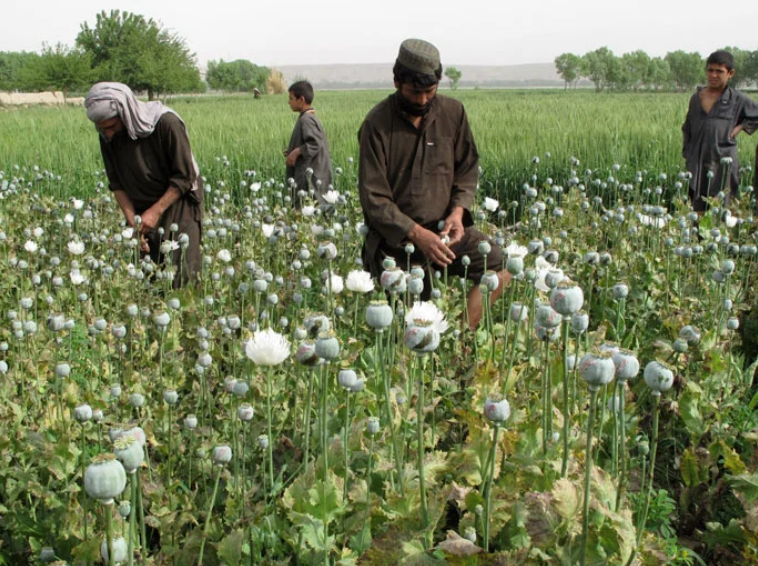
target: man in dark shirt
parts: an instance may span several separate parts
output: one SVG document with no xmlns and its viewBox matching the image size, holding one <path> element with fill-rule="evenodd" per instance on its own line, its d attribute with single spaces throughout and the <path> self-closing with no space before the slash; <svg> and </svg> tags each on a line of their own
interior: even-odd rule
<svg viewBox="0 0 758 566">
<path fill-rule="evenodd" d="M 381 274 L 383 258 L 392 256 L 402 268 L 407 266 L 406 242 L 413 243 L 412 263 L 427 260 L 436 269 L 448 268 L 449 274 L 468 277 L 478 284 L 486 268 L 498 271 L 499 286 L 490 296 L 493 302 L 511 277 L 503 268 L 503 253 L 493 244 L 488 255 L 479 252 L 479 244 L 487 238 L 474 228 L 470 210 L 474 200 L 478 176 L 478 154 L 464 108 L 459 101 L 436 94 L 442 71 L 438 50 L 430 43 L 416 38 L 402 42 L 393 72 L 396 92 L 370 110 L 360 129 L 359 194 L 368 231 L 363 252 L 364 265 L 377 277 Z M 477 284 L 468 295 L 469 326 L 476 329 L 482 315 L 482 297 Z M 424 286 L 425 296 L 429 296 L 431 285 L 427 279 Z M 469 256 L 470 264 L 466 267 L 461 259 Z"/>
<path fill-rule="evenodd" d="M 123 84 L 105 82 L 94 85 L 88 94 L 85 102 L 88 118 L 94 123 L 100 135 L 100 146 L 110 187 L 129 226 L 135 227 L 135 215 L 141 216 L 139 239 L 140 249 L 157 263 L 170 263 L 174 272 L 173 286 L 177 288 L 196 276 L 202 266 L 200 251 L 203 191 L 202 180 L 190 146 L 184 123 L 176 113 L 159 102 L 144 103 L 138 100 L 129 87 Z"/>
<path fill-rule="evenodd" d="M 707 206 L 702 197 L 714 197 L 723 189 L 727 205 L 732 192 L 739 187 L 739 165 L 737 151 L 737 136 L 742 130 L 751 135 L 758 126 L 758 103 L 729 85 L 728 81 L 734 75 L 733 56 L 728 51 L 716 51 L 707 58 L 706 69 L 708 86 L 700 89 L 691 97 L 686 118 L 682 127 L 683 137 L 683 156 L 688 170 L 692 176 L 690 182 L 690 196 L 694 210 L 703 212 Z"/>
</svg>

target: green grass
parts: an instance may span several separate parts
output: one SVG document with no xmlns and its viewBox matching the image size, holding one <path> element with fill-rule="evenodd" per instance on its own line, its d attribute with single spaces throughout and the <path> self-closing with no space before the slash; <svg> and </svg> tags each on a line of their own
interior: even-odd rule
<svg viewBox="0 0 758 566">
<path fill-rule="evenodd" d="M 464 102 L 480 152 L 483 172 L 482 186 L 503 199 L 537 171 L 540 177 L 553 176 L 557 183 L 564 183 L 571 155 L 581 161 L 580 169 L 609 170 L 615 162 L 623 166 L 617 177 L 630 182 L 637 170 L 674 175 L 683 168 L 680 126 L 684 119 L 689 94 L 599 94 L 587 91 L 569 92 L 550 90 L 471 90 L 449 93 Z M 295 119 L 283 95 L 256 100 L 248 96 L 178 98 L 167 101 L 187 122 L 193 147 L 203 173 L 213 179 L 218 157 L 226 155 L 239 178 L 244 170 L 257 170 L 259 178 L 283 181 L 284 164 L 281 152 L 287 145 Z M 0 110 L 0 169 L 8 172 L 15 165 L 40 167 L 63 177 L 64 191 L 84 195 L 94 183 L 92 172 L 102 167 L 95 133 L 82 108 L 13 108 Z M 358 158 L 357 131 L 366 112 L 391 91 L 319 91 L 314 104 L 327 132 L 335 167 L 347 167 L 349 157 Z M 756 140 L 740 135 L 740 158 L 742 166 L 753 163 Z M 541 157 L 539 167 L 532 166 L 533 156 Z"/>
</svg>

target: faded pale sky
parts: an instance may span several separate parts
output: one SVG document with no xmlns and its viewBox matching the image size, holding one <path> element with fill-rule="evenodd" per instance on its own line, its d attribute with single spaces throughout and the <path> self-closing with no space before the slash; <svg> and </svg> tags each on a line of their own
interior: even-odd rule
<svg viewBox="0 0 758 566">
<path fill-rule="evenodd" d="M 73 45 L 83 21 L 94 24 L 96 14 L 102 10 L 120 9 L 152 18 L 183 37 L 203 68 L 209 59 L 248 59 L 260 65 L 384 63 L 394 61 L 400 41 L 408 37 L 419 37 L 434 42 L 441 51 L 443 65 L 505 65 L 550 62 L 563 51 L 581 54 L 605 45 L 619 55 L 639 48 L 656 57 L 674 50 L 697 51 L 704 55 L 727 44 L 754 51 L 758 45 L 752 26 L 758 18 L 758 8 L 753 0 L 735 0 L 730 2 L 653 0 L 529 0 L 518 2 L 490 0 L 437 1 L 379 0 L 374 2 L 339 0 L 217 0 L 203 3 L 184 0 L 126 0 L 116 3 L 99 0 L 6 0 L 0 18 L 0 51 L 39 51 L 43 42 Z"/>
</svg>

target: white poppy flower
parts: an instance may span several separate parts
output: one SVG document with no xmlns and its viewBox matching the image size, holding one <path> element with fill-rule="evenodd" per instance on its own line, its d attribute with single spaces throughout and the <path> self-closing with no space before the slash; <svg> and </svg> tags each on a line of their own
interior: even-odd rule
<svg viewBox="0 0 758 566">
<path fill-rule="evenodd" d="M 485 209 L 489 212 L 495 212 L 498 208 L 499 206 L 499 202 L 495 199 L 493 199 L 489 197 L 485 197 L 484 204 Z"/>
<path fill-rule="evenodd" d="M 83 242 L 76 240 L 68 242 L 68 248 L 69 252 L 73 255 L 80 255 L 84 252 L 85 246 Z"/>
<path fill-rule="evenodd" d="M 337 201 L 339 197 L 339 192 L 338 192 L 334 190 L 329 190 L 324 195 L 323 193 L 322 198 L 326 203 L 331 204 L 335 204 Z"/>
<path fill-rule="evenodd" d="M 352 270 L 348 275 L 346 285 L 349 290 L 354 292 L 367 293 L 374 290 L 374 282 L 370 273 L 362 270 Z"/>
<path fill-rule="evenodd" d="M 221 249 L 217 254 L 217 258 L 221 261 L 225 263 L 226 263 L 230 262 L 232 258 L 231 253 L 230 251 L 226 249 Z"/>
<path fill-rule="evenodd" d="M 444 333 L 449 327 L 444 314 L 433 302 L 421 301 L 414 304 L 405 317 L 406 325 L 411 326 L 424 323 L 432 323 L 440 334 Z"/>
<path fill-rule="evenodd" d="M 269 328 L 262 331 L 255 331 L 252 338 L 245 343 L 245 355 L 257 365 L 269 366 L 278 365 L 288 358 L 290 354 L 290 342 L 282 335 Z"/>
<path fill-rule="evenodd" d="M 24 248 L 27 252 L 32 253 L 36 252 L 38 248 L 38 244 L 32 240 L 27 240 L 25 244 L 24 243 Z"/>
</svg>

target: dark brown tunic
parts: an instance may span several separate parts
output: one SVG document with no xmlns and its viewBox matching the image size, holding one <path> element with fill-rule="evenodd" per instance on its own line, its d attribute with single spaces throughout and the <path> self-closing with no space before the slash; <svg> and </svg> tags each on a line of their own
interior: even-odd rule
<svg viewBox="0 0 758 566">
<path fill-rule="evenodd" d="M 469 211 L 473 203 L 478 179 L 478 154 L 464 108 L 459 101 L 437 94 L 418 130 L 398 105 L 396 92 L 374 107 L 367 116 L 360 129 L 359 192 L 365 220 L 369 230 L 363 252 L 364 264 L 374 276 L 380 276 L 382 259 L 388 255 L 398 260 L 399 267 L 405 267 L 403 244 L 407 241 L 407 235 L 416 223 L 438 233 L 439 222 L 447 217 L 454 207 L 461 206 L 464 210 L 465 239 L 458 245 L 452 248 L 457 257 L 447 271 L 464 274 L 460 259 L 468 254 L 472 262 L 466 273 L 474 280 L 482 276 L 484 263 L 477 249 L 478 243 L 487 238 L 472 227 L 473 221 Z M 486 263 L 496 270 L 500 269 L 502 254 L 494 245 Z"/>
<path fill-rule="evenodd" d="M 110 190 L 124 190 L 133 204 L 137 214 L 142 214 L 163 196 L 169 187 L 174 187 L 182 193 L 182 197 L 164 212 L 159 225 L 165 230 L 162 238 L 155 229 L 148 237 L 151 257 L 157 264 L 165 260 L 159 250 L 162 240 L 179 240 L 181 233 L 189 236 L 189 247 L 185 250 L 178 249 L 171 253 L 172 264 L 177 268 L 173 287 L 180 286 L 197 274 L 201 267 L 200 243 L 202 235 L 202 213 L 203 191 L 202 181 L 197 175 L 189 141 L 184 124 L 176 114 L 170 112 L 161 116 L 152 134 L 145 138 L 131 139 L 124 130 L 118 134 L 109 142 L 101 137 L 100 144 Z M 172 224 L 178 225 L 178 232 L 169 231 Z"/>
<path fill-rule="evenodd" d="M 328 143 L 321 122 L 313 112 L 301 112 L 292 134 L 287 151 L 288 153 L 296 148 L 300 148 L 301 154 L 294 166 L 288 166 L 286 172 L 287 178 L 293 178 L 296 184 L 295 194 L 292 195 L 293 201 L 299 207 L 299 199 L 296 193 L 301 190 L 309 191 L 306 170 L 310 168 L 314 172 L 311 181 L 315 194 L 319 196 L 326 193 L 332 181 L 331 161 Z"/>
<path fill-rule="evenodd" d="M 732 87 L 728 85 L 708 114 L 703 110 L 699 96 L 700 88 L 691 97 L 686 118 L 682 127 L 683 137 L 683 156 L 686 161 L 687 170 L 693 175 L 690 181 L 690 193 L 694 210 L 705 210 L 705 204 L 700 197 L 717 195 L 723 188 L 728 195 L 739 186 L 739 165 L 736 139 L 729 139 L 729 135 L 735 126 L 742 124 L 746 133 L 751 135 L 758 127 L 758 103 Z M 722 164 L 721 159 L 727 156 L 733 160 L 730 165 Z M 712 178 L 707 178 L 710 171 Z"/>
</svg>

